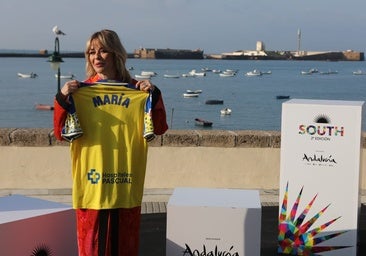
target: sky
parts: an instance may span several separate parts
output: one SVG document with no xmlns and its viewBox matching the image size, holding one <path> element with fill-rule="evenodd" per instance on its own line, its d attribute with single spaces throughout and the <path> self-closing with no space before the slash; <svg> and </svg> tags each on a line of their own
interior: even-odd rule
<svg viewBox="0 0 366 256">
<path fill-rule="evenodd" d="M 60 37 L 60 51 L 83 51 L 88 38 L 93 32 L 106 28 L 114 30 L 118 33 L 123 44 L 129 53 L 138 48 L 203 49 L 206 54 L 229 52 L 240 50 L 255 50 L 257 41 L 263 41 L 267 50 L 298 50 L 298 29 L 301 31 L 300 51 L 341 51 L 345 50 L 366 51 L 366 0 L 202 0 L 39 0 L 1 0 L 0 15 L 0 49 L 31 50 L 45 49 L 53 51 L 55 36 L 51 29 L 56 25 L 67 35 Z"/>
</svg>

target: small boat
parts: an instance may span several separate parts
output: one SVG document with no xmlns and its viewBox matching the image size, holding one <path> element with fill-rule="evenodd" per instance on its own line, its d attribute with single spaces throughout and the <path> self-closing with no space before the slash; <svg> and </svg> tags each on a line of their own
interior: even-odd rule
<svg viewBox="0 0 366 256">
<path fill-rule="evenodd" d="M 309 69 L 309 72 L 314 73 L 318 73 L 319 72 L 318 69 L 314 68 Z"/>
<path fill-rule="evenodd" d="M 207 127 L 211 127 L 213 123 L 209 121 L 198 118 L 195 118 L 195 124 L 199 126 Z"/>
<path fill-rule="evenodd" d="M 227 69 L 223 72 L 233 73 L 237 73 L 238 71 L 238 69 Z"/>
<path fill-rule="evenodd" d="M 198 97 L 199 95 L 199 93 L 189 92 L 185 92 L 187 93 L 183 93 L 183 95 L 185 98 Z"/>
<path fill-rule="evenodd" d="M 72 79 L 76 76 L 74 74 L 70 74 L 68 75 L 60 75 L 60 78 L 63 79 Z M 55 74 L 56 79 L 58 76 L 58 74 Z"/>
<path fill-rule="evenodd" d="M 272 74 L 272 71 L 268 70 L 270 71 L 260 72 L 264 75 L 268 75 Z"/>
<path fill-rule="evenodd" d="M 278 95 L 277 94 L 276 99 L 288 99 L 291 97 L 288 95 Z"/>
<path fill-rule="evenodd" d="M 307 71 L 301 71 L 301 74 L 304 75 L 309 75 L 320 72 L 317 70 L 319 69 L 312 68 Z"/>
<path fill-rule="evenodd" d="M 156 72 L 150 71 L 141 71 L 140 75 L 145 76 L 146 75 L 151 76 L 155 76 L 158 74 Z"/>
<path fill-rule="evenodd" d="M 50 105 L 44 104 L 36 104 L 35 107 L 35 109 L 40 110 L 54 110 L 54 107 Z"/>
<path fill-rule="evenodd" d="M 236 73 L 222 72 L 224 73 L 220 73 L 219 76 L 222 77 L 232 77 L 236 75 Z"/>
<path fill-rule="evenodd" d="M 254 69 L 253 71 L 250 71 L 245 74 L 245 75 L 250 77 L 257 76 L 262 76 L 262 72 L 258 70 Z"/>
<path fill-rule="evenodd" d="M 17 73 L 18 77 L 23 78 L 36 78 L 38 75 L 35 73 L 32 72 L 28 74 L 22 73 L 18 73 L 18 75 Z"/>
<path fill-rule="evenodd" d="M 225 108 L 220 110 L 221 115 L 231 115 L 232 110 L 229 108 Z"/>
<path fill-rule="evenodd" d="M 181 77 L 193 77 L 195 76 L 189 73 L 185 73 L 181 75 L 183 76 Z"/>
<path fill-rule="evenodd" d="M 192 70 L 187 74 L 189 74 L 193 76 L 197 76 L 201 77 L 206 76 L 206 73 L 204 72 L 198 72 L 194 69 Z"/>
<path fill-rule="evenodd" d="M 198 94 L 202 93 L 202 90 L 193 90 L 195 91 L 190 90 L 186 90 L 187 93 L 194 93 Z"/>
<path fill-rule="evenodd" d="M 334 71 L 330 70 L 329 71 L 325 71 L 319 72 L 319 74 L 324 75 L 338 74 L 338 71 Z"/>
<path fill-rule="evenodd" d="M 309 71 L 301 71 L 301 74 L 304 75 L 310 75 L 313 74 Z"/>
<path fill-rule="evenodd" d="M 221 70 L 219 69 L 213 69 L 212 72 L 216 74 L 221 73 Z"/>
<path fill-rule="evenodd" d="M 140 79 L 149 79 L 152 77 L 149 75 L 145 75 L 135 74 L 135 78 Z"/>
<path fill-rule="evenodd" d="M 231 76 L 236 75 L 237 71 L 235 70 L 228 69 L 224 71 L 223 70 L 222 74 Z"/>
<path fill-rule="evenodd" d="M 211 100 L 208 100 L 204 103 L 210 105 L 214 105 L 223 104 L 224 102 L 224 100 L 215 99 Z"/>
<path fill-rule="evenodd" d="M 358 71 L 354 71 L 353 74 L 354 75 L 366 75 L 366 72 L 365 72 L 361 70 L 356 70 Z"/>
<path fill-rule="evenodd" d="M 164 74 L 164 78 L 179 78 L 180 76 L 179 75 L 171 74 Z"/>
</svg>

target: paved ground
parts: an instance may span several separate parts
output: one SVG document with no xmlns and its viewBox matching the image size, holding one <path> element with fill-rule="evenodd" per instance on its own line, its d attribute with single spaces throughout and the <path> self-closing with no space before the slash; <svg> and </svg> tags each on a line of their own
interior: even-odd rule
<svg viewBox="0 0 366 256">
<path fill-rule="evenodd" d="M 166 231 L 166 208 L 169 198 L 173 191 L 170 189 L 152 189 L 150 190 L 145 190 L 142 208 L 142 216 L 140 240 L 140 256 L 165 256 Z M 261 245 L 261 256 L 270 256 L 277 255 L 277 242 L 278 206 L 278 191 L 274 190 L 261 190 L 260 194 L 262 206 Z M 47 191 L 43 190 L 0 190 L 0 196 L 12 194 L 22 194 L 27 196 L 31 196 L 48 200 L 72 205 L 71 204 L 71 197 L 70 190 L 51 190 Z M 361 198 L 362 205 L 361 209 L 359 225 L 359 235 L 358 256 L 362 255 L 366 255 L 366 193 L 363 192 Z"/>
</svg>

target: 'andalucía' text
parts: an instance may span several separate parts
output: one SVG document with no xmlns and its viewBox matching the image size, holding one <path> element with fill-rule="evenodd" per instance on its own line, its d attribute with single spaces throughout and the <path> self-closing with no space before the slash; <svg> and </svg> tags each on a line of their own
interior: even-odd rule
<svg viewBox="0 0 366 256">
<path fill-rule="evenodd" d="M 216 245 L 215 248 L 215 249 L 211 251 L 207 251 L 205 245 L 203 245 L 203 251 L 200 252 L 200 251 L 196 249 L 192 251 L 190 247 L 186 244 L 186 248 L 183 253 L 183 256 L 187 256 L 185 255 L 192 256 L 239 256 L 239 253 L 237 252 L 232 252 L 233 247 L 232 245 L 229 249 L 229 251 L 219 251 Z"/>
</svg>

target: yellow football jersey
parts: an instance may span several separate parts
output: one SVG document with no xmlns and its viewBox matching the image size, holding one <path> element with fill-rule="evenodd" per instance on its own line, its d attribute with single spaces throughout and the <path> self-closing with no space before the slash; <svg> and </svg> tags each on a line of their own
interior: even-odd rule
<svg viewBox="0 0 366 256">
<path fill-rule="evenodd" d="M 129 208 L 140 206 L 142 200 L 147 158 L 147 143 L 143 136 L 144 130 L 144 121 L 145 103 L 149 96 L 148 93 L 121 86 L 105 85 L 99 84 L 80 88 L 72 97 L 83 134 L 80 138 L 74 139 L 70 145 L 73 182 L 73 208 L 80 208 L 96 209 Z"/>
</svg>

